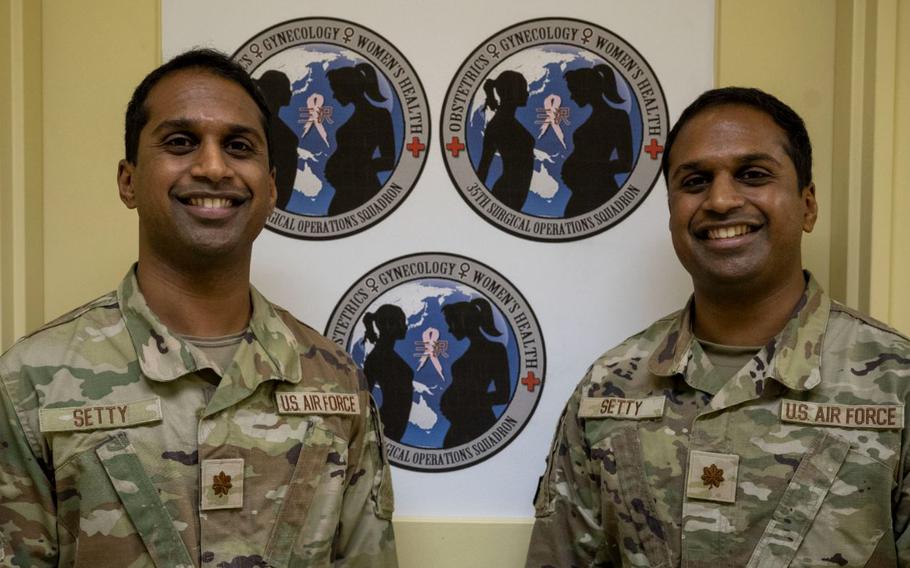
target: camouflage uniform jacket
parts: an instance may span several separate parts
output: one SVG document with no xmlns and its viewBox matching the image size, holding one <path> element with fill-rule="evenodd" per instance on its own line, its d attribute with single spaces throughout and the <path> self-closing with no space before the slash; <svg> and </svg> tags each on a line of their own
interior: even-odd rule
<svg viewBox="0 0 910 568">
<path fill-rule="evenodd" d="M 903 408 L 910 394 L 910 343 L 907 338 L 865 316 L 832 302 L 811 277 L 797 309 L 782 331 L 756 354 L 736 375 L 718 389 L 710 387 L 712 367 L 690 329 L 690 307 L 658 321 L 598 359 L 573 394 L 562 416 L 535 502 L 536 518 L 527 563 L 528 567 L 676 566 L 695 567 L 889 567 L 910 565 L 910 462 L 910 443 Z"/>
<path fill-rule="evenodd" d="M 252 290 L 253 313 L 248 332 L 216 389 L 205 377 L 217 377 L 202 352 L 169 332 L 149 309 L 131 270 L 117 290 L 73 311 L 17 343 L 0 358 L 0 566 L 248 567 L 397 566 L 391 519 L 393 506 L 388 464 L 379 437 L 375 411 L 362 374 L 336 346 Z"/>
</svg>

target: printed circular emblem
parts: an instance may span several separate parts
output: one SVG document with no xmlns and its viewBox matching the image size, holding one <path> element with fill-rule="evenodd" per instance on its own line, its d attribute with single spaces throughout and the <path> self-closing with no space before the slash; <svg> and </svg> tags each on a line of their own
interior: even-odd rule
<svg viewBox="0 0 910 568">
<path fill-rule="evenodd" d="M 325 334 L 348 351 L 356 363 L 361 366 L 379 406 L 390 461 L 400 467 L 421 471 L 446 471 L 470 466 L 492 456 L 517 436 L 534 411 L 543 387 L 545 372 L 545 345 L 536 317 L 520 292 L 494 269 L 469 258 L 441 253 L 426 253 L 402 257 L 383 264 L 362 277 L 349 289 L 335 308 Z"/>
<path fill-rule="evenodd" d="M 669 124 L 666 103 L 660 84 L 646 61 L 632 46 L 610 31 L 587 22 L 569 19 L 542 19 L 517 24 L 491 37 L 470 54 L 450 84 L 443 108 L 441 134 L 442 151 L 450 176 L 466 202 L 489 222 L 516 236 L 539 241 L 571 241 L 597 235 L 629 215 L 647 196 L 660 174 L 661 156 Z"/>
<path fill-rule="evenodd" d="M 407 197 L 423 169 L 430 132 L 428 105 L 421 83 L 405 57 L 385 39 L 371 30 L 350 22 L 327 18 L 303 18 L 282 23 L 256 34 L 232 56 L 253 76 L 272 112 L 272 152 L 276 169 L 277 205 L 266 226 L 275 232 L 303 239 L 328 239 L 344 237 L 366 229 L 386 217 Z"/>
</svg>

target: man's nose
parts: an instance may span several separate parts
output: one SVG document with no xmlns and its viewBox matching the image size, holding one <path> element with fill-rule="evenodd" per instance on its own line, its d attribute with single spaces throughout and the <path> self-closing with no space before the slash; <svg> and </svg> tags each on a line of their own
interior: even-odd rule
<svg viewBox="0 0 910 568">
<path fill-rule="evenodd" d="M 190 173 L 195 177 L 204 178 L 214 182 L 218 182 L 233 175 L 230 165 L 225 159 L 224 150 L 219 143 L 211 142 L 202 142 L 197 152 L 195 162 Z"/>
<path fill-rule="evenodd" d="M 704 207 L 712 211 L 719 213 L 726 213 L 743 205 L 745 200 L 735 179 L 729 175 L 724 174 L 717 176 L 713 179 L 709 189 L 704 203 Z"/>
</svg>

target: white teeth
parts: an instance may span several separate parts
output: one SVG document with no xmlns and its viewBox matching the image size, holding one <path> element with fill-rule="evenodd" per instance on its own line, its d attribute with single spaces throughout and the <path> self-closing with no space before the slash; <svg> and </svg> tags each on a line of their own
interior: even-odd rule
<svg viewBox="0 0 910 568">
<path fill-rule="evenodd" d="M 227 208 L 231 207 L 231 200 L 223 198 L 207 198 L 193 197 L 189 199 L 189 204 L 193 206 L 202 207 L 208 209 L 223 208 Z"/>
<path fill-rule="evenodd" d="M 724 239 L 742 235 L 752 231 L 749 226 L 742 224 L 744 225 L 739 225 L 708 230 L 707 234 L 709 239 Z"/>
</svg>

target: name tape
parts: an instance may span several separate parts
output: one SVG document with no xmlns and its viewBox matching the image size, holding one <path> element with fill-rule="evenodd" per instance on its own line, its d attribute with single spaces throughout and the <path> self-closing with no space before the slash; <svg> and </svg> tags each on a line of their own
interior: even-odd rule
<svg viewBox="0 0 910 568">
<path fill-rule="evenodd" d="M 282 392 L 276 394 L 276 398 L 279 414 L 333 414 L 356 415 L 360 414 L 360 407 L 358 395 L 351 393 L 298 392 Z"/>
<path fill-rule="evenodd" d="M 623 419 L 642 419 L 659 418 L 663 416 L 666 399 L 663 395 L 639 399 L 635 399 L 612 397 L 607 398 L 597 397 L 584 397 L 581 402 L 578 415 L 583 418 L 598 418 L 609 417 Z"/>
<path fill-rule="evenodd" d="M 161 401 L 159 396 L 132 402 L 116 402 L 106 405 L 98 405 L 77 407 L 43 408 L 39 409 L 39 424 L 41 432 L 81 431 L 125 427 L 160 421 L 162 417 Z"/>
<path fill-rule="evenodd" d="M 904 429 L 904 405 L 848 405 L 820 403 L 782 399 L 780 407 L 780 420 L 786 422 L 815 425 L 854 428 L 877 429 Z"/>
</svg>

